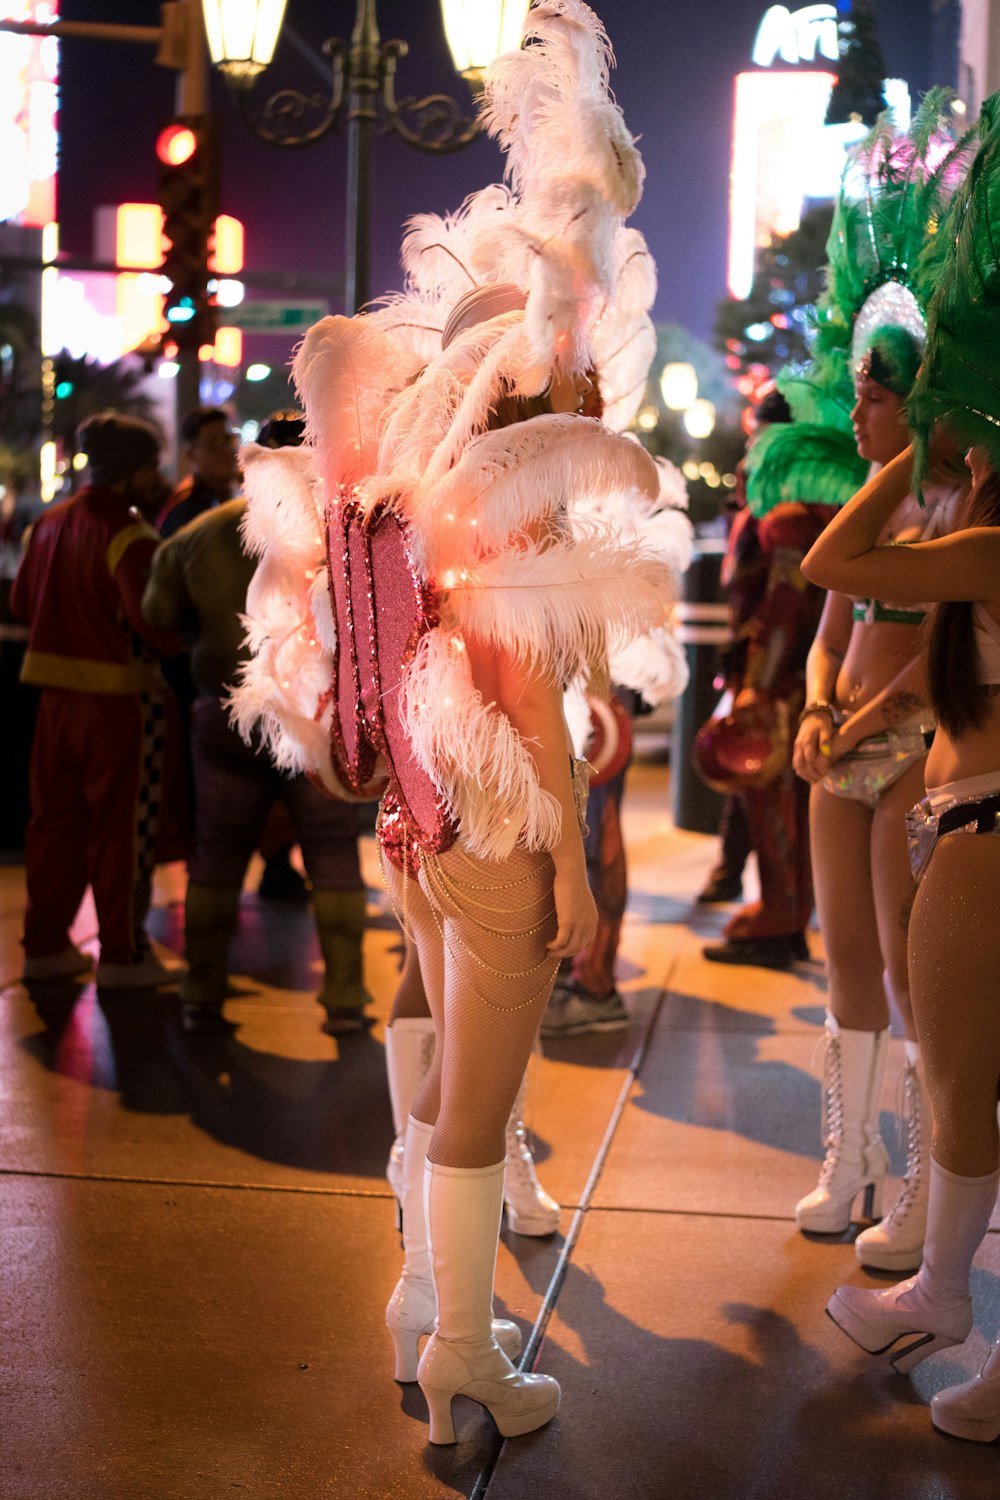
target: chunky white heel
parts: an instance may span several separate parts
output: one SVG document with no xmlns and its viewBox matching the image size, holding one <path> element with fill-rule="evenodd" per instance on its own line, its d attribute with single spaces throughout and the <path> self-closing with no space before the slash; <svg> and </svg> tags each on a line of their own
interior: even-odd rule
<svg viewBox="0 0 1000 1500">
<path fill-rule="evenodd" d="M 864 1192 L 864 1210 L 867 1217 L 880 1217 L 882 1186 L 890 1161 L 879 1132 L 880 1102 L 887 1052 L 888 1032 L 843 1030 L 830 1011 L 826 1017 L 826 1049 L 824 1073 L 824 1140 L 826 1152 L 817 1187 L 798 1202 L 794 1211 L 800 1230 L 831 1234 L 844 1232 L 850 1224 L 853 1204 L 860 1193 Z"/>
<path fill-rule="evenodd" d="M 560 1387 L 552 1377 L 521 1373 L 509 1360 L 490 1331 L 493 1283 L 503 1195 L 504 1162 L 485 1168 L 448 1168 L 427 1162 L 425 1204 L 438 1306 L 438 1328 L 425 1348 L 418 1367 L 418 1380 L 429 1405 L 431 1443 L 446 1444 L 457 1440 L 450 1406 L 455 1395 L 463 1395 L 485 1406 L 501 1434 L 507 1438 L 536 1430 L 554 1417 L 559 1407 Z"/>
<path fill-rule="evenodd" d="M 974 1254 L 988 1228 L 995 1201 L 1000 1172 L 977 1178 L 964 1178 L 945 1170 L 931 1157 L 927 1225 L 923 1262 L 917 1276 L 881 1291 L 848 1286 L 839 1287 L 825 1309 L 833 1321 L 862 1348 L 875 1355 L 892 1350 L 891 1364 L 903 1374 L 930 1355 L 965 1341 L 973 1327 L 969 1277 Z"/>
<path fill-rule="evenodd" d="M 904 1043 L 906 1058 L 902 1079 L 903 1113 L 907 1127 L 907 1164 L 901 1191 L 890 1213 L 880 1222 L 863 1231 L 855 1240 L 855 1254 L 864 1267 L 901 1272 L 918 1270 L 922 1259 L 927 1213 L 931 1135 L 931 1112 L 918 1044 L 908 1040 Z"/>
<path fill-rule="evenodd" d="M 1000 1438 L 1000 1345 L 995 1345 L 978 1375 L 968 1382 L 940 1391 L 933 1396 L 931 1402 L 932 1423 L 937 1431 L 973 1442 L 990 1443 Z"/>
<path fill-rule="evenodd" d="M 528 1142 L 523 1117 L 528 1087 L 527 1072 L 519 1089 L 506 1131 L 506 1167 L 504 1187 L 504 1200 L 508 1229 L 515 1234 L 536 1237 L 551 1235 L 558 1229 L 561 1210 L 559 1204 L 540 1184 Z"/>
<path fill-rule="evenodd" d="M 931 1354 L 964 1342 L 972 1328 L 971 1300 L 953 1308 L 939 1309 L 919 1305 L 919 1295 L 913 1297 L 916 1277 L 882 1291 L 843 1286 L 836 1291 L 827 1306 L 827 1314 L 859 1347 L 874 1355 L 880 1355 L 901 1344 L 896 1353 L 890 1355 L 890 1361 L 899 1373 L 906 1373 Z M 907 1305 L 907 1295 L 918 1306 Z"/>
<path fill-rule="evenodd" d="M 456 1439 L 451 1407 L 453 1398 L 460 1395 L 479 1403 L 487 1410 L 501 1435 L 505 1437 L 519 1436 L 538 1429 L 556 1416 L 560 1402 L 560 1387 L 553 1378 L 542 1375 L 525 1375 L 518 1371 L 492 1339 L 482 1346 L 446 1345 L 435 1336 L 428 1345 L 420 1365 L 420 1384 L 428 1403 L 430 1418 L 430 1442 L 437 1444 L 455 1443 Z"/>
<path fill-rule="evenodd" d="M 426 1154 L 434 1128 L 412 1118 L 407 1123 L 403 1166 L 404 1238 L 404 1270 L 386 1308 L 386 1323 L 394 1348 L 394 1378 L 401 1383 L 415 1382 L 417 1378 L 420 1339 L 433 1333 L 436 1319 L 436 1304 L 427 1239 L 423 1194 Z M 517 1325 L 509 1320 L 492 1319 L 491 1333 L 508 1358 L 518 1358 L 522 1347 L 522 1335 Z"/>
</svg>

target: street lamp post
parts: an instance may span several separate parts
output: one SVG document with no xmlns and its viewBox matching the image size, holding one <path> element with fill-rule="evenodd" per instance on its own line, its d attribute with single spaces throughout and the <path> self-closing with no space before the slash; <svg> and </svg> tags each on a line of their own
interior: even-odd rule
<svg viewBox="0 0 1000 1500">
<path fill-rule="evenodd" d="M 481 123 L 449 95 L 433 94 L 420 99 L 396 99 L 396 63 L 410 51 L 405 40 L 380 41 L 374 0 L 357 0 L 355 22 L 349 43 L 331 37 L 322 46 L 331 63 L 331 85 L 328 97 L 285 88 L 269 98 L 257 111 L 250 96 L 255 80 L 270 62 L 281 29 L 285 0 L 202 0 L 211 59 L 222 73 L 241 117 L 259 138 L 276 147 L 301 148 L 347 126 L 348 161 L 345 308 L 350 315 L 370 297 L 370 218 L 373 138 L 377 125 L 421 152 L 442 155 L 461 150 L 481 134 Z M 457 68 L 475 87 L 492 58 L 518 45 L 529 0 L 442 0 L 445 26 Z"/>
</svg>

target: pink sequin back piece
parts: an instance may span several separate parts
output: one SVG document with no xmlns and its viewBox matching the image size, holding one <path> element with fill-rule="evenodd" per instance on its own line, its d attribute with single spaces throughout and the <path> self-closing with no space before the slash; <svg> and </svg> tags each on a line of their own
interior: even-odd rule
<svg viewBox="0 0 1000 1500">
<path fill-rule="evenodd" d="M 436 786 L 414 756 L 400 711 L 403 673 L 412 660 L 421 636 L 438 622 L 434 592 L 421 582 L 410 556 L 405 523 L 383 504 L 365 518 L 354 500 L 343 494 L 327 513 L 327 536 L 331 594 L 337 630 L 333 692 L 332 757 L 336 773 L 355 791 L 370 780 L 377 755 L 382 754 L 388 770 L 393 817 L 394 843 L 438 853 L 452 846 L 458 831 Z"/>
</svg>

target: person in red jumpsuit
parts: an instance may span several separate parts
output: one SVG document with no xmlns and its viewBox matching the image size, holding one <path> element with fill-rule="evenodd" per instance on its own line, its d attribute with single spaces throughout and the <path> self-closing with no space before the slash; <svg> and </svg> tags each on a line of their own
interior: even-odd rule
<svg viewBox="0 0 1000 1500">
<path fill-rule="evenodd" d="M 26 981 L 83 974 L 91 959 L 71 943 L 68 933 L 88 884 L 93 890 L 100 935 L 99 987 L 144 988 L 171 980 L 175 976 L 152 955 L 144 930 L 154 858 L 182 852 L 159 848 L 174 708 L 160 672 L 159 654 L 179 644 L 144 624 L 140 600 L 159 535 L 137 513 L 149 510 L 165 487 L 159 468 L 160 440 L 154 428 L 141 420 L 108 412 L 92 418 L 81 427 L 78 440 L 89 461 L 89 483 L 34 524 L 12 589 L 11 610 L 30 630 L 21 679 L 41 689 L 30 767 L 31 814 L 25 840 L 27 895 L 24 935 Z"/>
<path fill-rule="evenodd" d="M 732 615 L 734 646 L 728 657 L 728 674 L 736 711 L 751 711 L 777 701 L 786 703 L 793 724 L 804 700 L 805 662 L 819 623 L 824 594 L 804 579 L 799 564 L 835 512 L 835 507 L 793 502 L 780 504 L 759 519 L 747 508 L 740 509 L 731 527 L 722 575 Z M 709 961 L 783 968 L 810 956 L 804 930 L 814 907 L 808 833 L 808 797 L 792 769 L 790 742 L 786 764 L 779 775 L 767 785 L 741 791 L 752 851 L 756 854 L 760 881 L 760 900 L 738 909 L 724 930 L 724 941 L 702 950 Z M 757 430 L 767 423 L 791 420 L 785 399 L 776 390 L 763 399 L 755 414 Z"/>
</svg>

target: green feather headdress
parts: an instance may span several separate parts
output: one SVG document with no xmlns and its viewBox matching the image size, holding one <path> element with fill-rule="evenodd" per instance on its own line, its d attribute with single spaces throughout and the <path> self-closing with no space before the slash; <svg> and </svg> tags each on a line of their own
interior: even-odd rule
<svg viewBox="0 0 1000 1500">
<path fill-rule="evenodd" d="M 933 425 L 942 420 L 959 444 L 985 448 L 992 468 L 1000 473 L 1000 196 L 1000 92 L 983 103 L 978 129 L 981 144 L 966 180 L 955 199 L 941 239 L 946 241 L 948 257 L 930 308 L 928 342 L 923 365 L 907 408 L 916 446 L 918 478 L 926 471 L 928 442 Z"/>
<path fill-rule="evenodd" d="M 953 92 L 937 87 L 926 94 L 907 131 L 896 130 L 887 111 L 848 159 L 829 240 L 826 290 L 814 312 L 810 364 L 803 369 L 785 369 L 777 380 L 792 409 L 794 423 L 781 434 L 765 432 L 748 461 L 748 502 L 758 515 L 787 499 L 841 505 L 863 482 L 868 466 L 857 456 L 850 418 L 857 367 L 862 364 L 880 382 L 904 397 L 911 390 L 924 349 L 927 310 L 947 256 L 947 237 L 938 230 L 971 159 L 971 131 L 956 140 L 948 127 Z M 795 462 L 795 435 L 804 440 L 802 463 Z"/>
<path fill-rule="evenodd" d="M 948 246 L 938 230 L 971 159 L 972 131 L 955 140 L 947 125 L 953 93 L 937 87 L 926 94 L 907 131 L 896 131 L 887 111 L 848 159 L 828 246 L 827 291 L 818 306 L 814 359 L 846 362 L 850 374 L 867 355 L 875 353 L 880 370 L 897 394 L 909 395 L 925 342 L 927 309 L 941 274 Z"/>
</svg>

